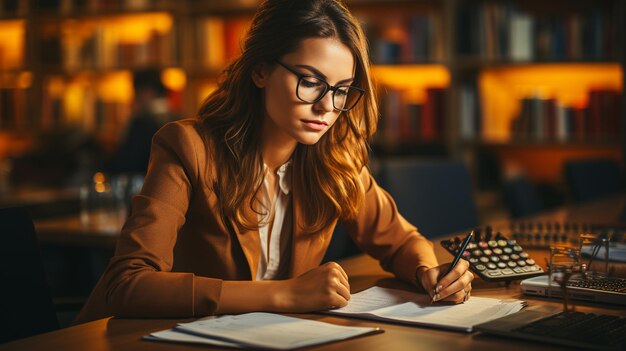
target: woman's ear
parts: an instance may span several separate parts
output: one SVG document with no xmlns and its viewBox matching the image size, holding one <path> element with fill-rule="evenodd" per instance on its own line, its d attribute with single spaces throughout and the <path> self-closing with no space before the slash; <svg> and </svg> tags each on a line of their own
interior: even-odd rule
<svg viewBox="0 0 626 351">
<path fill-rule="evenodd" d="M 252 79 L 255 85 L 259 88 L 264 88 L 267 82 L 267 81 L 269 74 L 269 70 L 268 65 L 264 63 L 260 63 L 253 68 L 252 73 Z"/>
</svg>

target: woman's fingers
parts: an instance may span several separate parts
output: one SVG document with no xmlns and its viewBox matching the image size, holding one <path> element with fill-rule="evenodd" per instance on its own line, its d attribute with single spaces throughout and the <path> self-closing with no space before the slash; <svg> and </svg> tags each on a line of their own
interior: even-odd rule
<svg viewBox="0 0 626 351">
<path fill-rule="evenodd" d="M 457 280 L 468 270 L 469 266 L 469 262 L 465 260 L 461 259 L 454 268 L 450 272 L 440 279 L 436 288 L 437 292 L 441 292 L 445 288 Z"/>
<path fill-rule="evenodd" d="M 442 289 L 439 293 L 439 301 L 445 301 L 462 302 L 466 300 L 466 296 L 471 290 L 471 282 L 475 276 L 469 271 L 465 271 L 458 279 L 446 287 Z"/>
</svg>

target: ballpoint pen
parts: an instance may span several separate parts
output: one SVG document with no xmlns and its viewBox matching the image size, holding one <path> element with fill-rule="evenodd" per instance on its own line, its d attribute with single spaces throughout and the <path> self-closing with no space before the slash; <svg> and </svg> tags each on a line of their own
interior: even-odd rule
<svg viewBox="0 0 626 351">
<path fill-rule="evenodd" d="M 444 276 L 449 274 L 454 268 L 458 263 L 462 256 L 467 246 L 471 240 L 474 234 L 474 233 L 473 229 L 464 239 L 459 247 L 459 248 L 453 260 L 449 266 L 448 269 L 444 275 Z M 435 300 L 435 296 L 437 296 L 439 292 L 436 286 L 434 291 L 435 293 L 431 299 L 431 305 Z"/>
</svg>

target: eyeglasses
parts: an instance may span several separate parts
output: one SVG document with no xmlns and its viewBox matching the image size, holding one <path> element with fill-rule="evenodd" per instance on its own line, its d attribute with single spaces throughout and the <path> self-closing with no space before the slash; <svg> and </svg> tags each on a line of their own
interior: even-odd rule
<svg viewBox="0 0 626 351">
<path fill-rule="evenodd" d="M 366 91 L 355 86 L 343 85 L 332 86 L 324 80 L 315 76 L 302 74 L 291 67 L 277 60 L 274 61 L 298 77 L 298 81 L 296 91 L 296 95 L 298 99 L 306 103 L 313 104 L 319 101 L 330 91 L 332 91 L 332 97 L 333 107 L 337 110 L 344 111 L 348 111 L 356 105 Z"/>
</svg>

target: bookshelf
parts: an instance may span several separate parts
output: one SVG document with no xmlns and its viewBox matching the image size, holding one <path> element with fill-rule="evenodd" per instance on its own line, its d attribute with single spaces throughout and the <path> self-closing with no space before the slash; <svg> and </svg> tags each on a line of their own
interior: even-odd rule
<svg viewBox="0 0 626 351">
<path fill-rule="evenodd" d="M 528 172 L 538 181 L 555 181 L 564 158 L 593 154 L 619 158 L 623 138 L 620 131 L 626 126 L 623 115 L 623 71 L 624 5 L 618 0 L 595 1 L 573 0 L 347 0 L 348 5 L 363 24 L 370 43 L 374 74 L 380 93 L 381 119 L 374 149 L 384 155 L 442 153 L 458 158 L 474 159 L 477 150 L 491 150 L 502 162 L 538 168 Z M 216 87 L 222 68 L 239 54 L 241 38 L 259 1 L 139 0 L 0 0 L 0 134 L 27 138 L 47 129 L 73 124 L 111 147 L 125 124 L 132 109 L 131 70 L 151 66 L 162 70 L 163 82 L 172 90 L 171 102 L 179 116 L 193 116 L 204 97 Z M 549 176 L 544 163 L 529 160 L 550 159 Z"/>
</svg>

